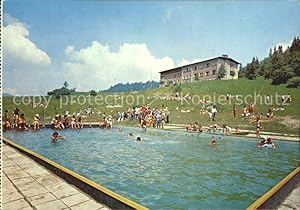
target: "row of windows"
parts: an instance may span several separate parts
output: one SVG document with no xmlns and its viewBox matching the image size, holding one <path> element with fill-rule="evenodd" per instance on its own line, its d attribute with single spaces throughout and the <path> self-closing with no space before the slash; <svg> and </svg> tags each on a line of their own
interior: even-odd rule
<svg viewBox="0 0 300 210">
<path fill-rule="evenodd" d="M 211 67 L 217 66 L 217 64 L 215 63 L 207 63 L 203 64 L 200 64 L 193 67 L 187 67 L 184 69 L 183 70 L 184 74 L 185 72 L 189 72 L 193 69 L 194 70 L 206 68 Z"/>
<path fill-rule="evenodd" d="M 161 78 L 167 79 L 178 78 L 176 77 L 181 77 L 181 73 L 175 73 L 177 74 L 172 74 L 162 75 Z"/>
<path fill-rule="evenodd" d="M 212 75 L 216 75 L 217 70 L 216 72 L 216 70 L 211 70 L 213 71 L 208 71 L 194 74 L 193 76 L 194 78 L 198 77 L 202 77 Z M 160 78 L 162 79 L 169 79 L 181 77 L 181 74 L 179 73 L 177 74 L 166 75 L 162 77 Z M 183 78 L 183 79 L 187 79 L 191 78 L 191 76 L 189 73 L 188 75 L 184 75 Z"/>
<path fill-rule="evenodd" d="M 194 74 L 193 76 L 194 78 L 199 77 L 209 76 L 212 75 L 216 75 L 217 71 L 215 70 L 211 71 L 208 71 Z M 191 75 L 187 75 L 183 77 L 183 79 L 187 79 L 191 78 Z"/>
</svg>

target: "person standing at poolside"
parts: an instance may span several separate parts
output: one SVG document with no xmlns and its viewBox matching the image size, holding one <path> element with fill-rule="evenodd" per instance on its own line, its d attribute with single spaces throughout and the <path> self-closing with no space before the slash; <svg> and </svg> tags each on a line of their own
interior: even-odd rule
<svg viewBox="0 0 300 210">
<path fill-rule="evenodd" d="M 168 107 L 165 108 L 166 118 L 166 123 L 170 123 L 170 112 L 168 108 Z"/>
<path fill-rule="evenodd" d="M 262 128 L 262 124 L 260 119 L 259 118 L 256 122 L 256 137 L 259 138 L 260 138 L 260 131 Z"/>
<path fill-rule="evenodd" d="M 236 117 L 237 111 L 237 107 L 234 103 L 233 110 L 233 115 L 235 119 Z"/>
<path fill-rule="evenodd" d="M 214 104 L 211 110 L 212 116 L 212 121 L 215 121 L 216 113 L 217 115 L 217 110 L 215 105 Z"/>
<path fill-rule="evenodd" d="M 13 126 L 18 127 L 20 112 L 21 111 L 18 107 L 14 107 L 16 108 L 12 111 L 13 113 L 14 119 Z"/>
<path fill-rule="evenodd" d="M 33 129 L 36 130 L 40 129 L 40 119 L 39 114 L 36 114 L 34 118 L 33 125 Z"/>
<path fill-rule="evenodd" d="M 161 121 L 162 117 L 160 113 L 161 112 L 157 112 L 156 117 L 156 128 L 160 128 L 161 126 Z"/>
</svg>

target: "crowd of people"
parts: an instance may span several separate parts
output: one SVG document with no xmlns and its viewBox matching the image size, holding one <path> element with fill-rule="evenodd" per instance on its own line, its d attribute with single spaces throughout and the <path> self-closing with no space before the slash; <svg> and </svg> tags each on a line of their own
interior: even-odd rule
<svg viewBox="0 0 300 210">
<path fill-rule="evenodd" d="M 137 122 L 137 126 L 146 131 L 149 128 L 159 128 L 164 129 L 166 124 L 170 122 L 170 111 L 168 107 L 164 107 L 163 104 L 161 108 L 151 107 L 147 105 L 128 107 L 125 111 L 116 111 L 114 115 L 111 111 L 107 116 L 105 112 L 101 112 L 95 113 L 92 107 L 88 107 L 78 113 L 71 114 L 67 111 L 62 115 L 57 114 L 50 122 L 51 128 L 60 130 L 68 128 L 73 129 L 79 129 L 83 128 L 82 116 L 86 115 L 90 117 L 94 114 L 101 115 L 99 122 L 99 127 L 103 129 L 108 129 L 112 128 L 114 123 L 129 120 Z M 219 112 L 217 106 L 205 99 L 200 101 L 204 105 L 202 109 L 200 109 L 200 114 L 208 114 L 208 122 L 212 123 L 205 127 L 199 124 L 199 122 L 192 122 L 186 126 L 186 131 L 202 133 L 205 129 L 209 133 L 216 133 L 216 131 L 221 131 L 226 135 L 232 135 L 233 128 L 228 125 L 223 123 L 220 126 L 213 121 L 217 121 L 217 115 Z M 239 110 L 238 106 L 235 103 L 232 108 L 233 118 L 240 116 L 244 119 L 249 119 L 250 123 L 255 122 L 256 134 L 256 138 L 261 138 L 261 131 L 263 128 L 263 121 L 272 120 L 274 117 L 274 113 L 278 111 L 284 111 L 283 107 L 276 108 L 274 105 L 270 105 L 267 112 L 264 115 L 263 113 L 257 114 L 256 109 L 256 104 L 250 103 Z M 37 130 L 43 127 L 39 114 L 35 114 L 35 115 L 31 122 L 26 120 L 25 115 L 17 106 L 12 112 L 14 120 L 10 121 L 9 116 L 9 111 L 5 109 L 2 121 L 4 131 L 12 129 L 21 131 L 25 131 L 30 129 Z M 168 95 L 160 96 L 152 96 L 162 100 L 182 101 L 191 100 L 191 96 L 187 94 L 183 96 L 176 92 L 175 96 Z M 281 96 L 281 103 L 291 103 L 292 99 L 291 94 Z M 182 113 L 189 113 L 195 110 L 191 109 L 184 109 L 179 106 L 173 110 Z M 272 145 L 272 143 L 268 138 L 258 145 L 261 147 L 271 147 L 263 145 Z M 233 96 L 229 94 L 226 94 L 226 99 L 228 100 L 237 98 L 239 96 Z M 239 134 L 239 127 L 235 126 L 235 132 Z M 267 101 L 271 100 L 270 96 L 267 96 Z M 53 138 L 57 139 L 56 133 Z M 216 142 L 215 138 L 213 142 Z"/>
<path fill-rule="evenodd" d="M 17 107 L 12 111 L 13 115 L 13 122 L 10 121 L 8 114 L 8 110 L 5 110 L 4 113 L 3 117 L 2 122 L 3 131 L 14 129 L 22 131 L 30 129 L 29 128 L 26 118 L 24 113 L 21 113 L 21 110 Z M 39 120 L 39 115 L 35 115 L 33 123 L 33 127 L 36 129 L 39 128 L 39 124 L 38 123 L 40 119 Z"/>
</svg>

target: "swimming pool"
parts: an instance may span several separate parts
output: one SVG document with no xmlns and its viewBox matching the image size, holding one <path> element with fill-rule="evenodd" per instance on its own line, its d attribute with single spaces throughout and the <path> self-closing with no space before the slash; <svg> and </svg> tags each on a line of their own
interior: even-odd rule
<svg viewBox="0 0 300 210">
<path fill-rule="evenodd" d="M 211 135 L 205 134 L 188 134 L 184 132 L 173 132 L 158 130 L 149 130 L 145 133 L 139 129 L 122 127 L 123 131 L 119 133 L 118 129 L 108 130 L 103 130 L 95 128 L 90 128 L 77 131 L 73 130 L 64 130 L 60 132 L 67 139 L 56 144 L 50 144 L 50 136 L 54 130 L 44 129 L 40 131 L 20 132 L 4 132 L 5 137 L 52 160 L 141 204 L 152 209 L 214 209 L 219 208 L 226 209 L 244 209 L 283 178 L 299 164 L 299 142 L 293 142 L 273 141 L 277 145 L 277 150 L 261 149 L 256 147 L 256 142 L 252 139 L 238 137 L 216 136 L 220 145 L 214 146 L 209 145 Z M 140 143 L 127 135 L 131 131 L 135 136 L 140 135 L 144 140 Z"/>
</svg>

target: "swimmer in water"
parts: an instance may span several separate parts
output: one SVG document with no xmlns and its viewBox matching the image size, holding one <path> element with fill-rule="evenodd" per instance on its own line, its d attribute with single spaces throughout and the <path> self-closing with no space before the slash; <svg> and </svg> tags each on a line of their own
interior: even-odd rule
<svg viewBox="0 0 300 210">
<path fill-rule="evenodd" d="M 218 144 L 214 136 L 211 138 L 211 140 L 210 144 L 213 145 L 217 145 Z"/>
<path fill-rule="evenodd" d="M 130 137 L 133 137 L 133 134 L 131 132 L 127 135 Z"/>
<path fill-rule="evenodd" d="M 65 137 L 61 135 L 58 134 L 58 132 L 54 132 L 51 137 L 51 142 L 54 143 L 56 143 L 60 138 L 61 140 L 65 139 Z"/>
<path fill-rule="evenodd" d="M 136 142 L 137 141 L 141 142 L 142 140 L 143 139 L 139 136 L 137 136 L 136 138 Z"/>
<path fill-rule="evenodd" d="M 122 128 L 119 128 L 119 132 L 122 132 L 123 131 Z"/>
<path fill-rule="evenodd" d="M 274 143 L 272 142 L 272 138 L 267 138 L 266 142 L 262 145 L 260 145 L 257 147 L 264 148 L 265 147 L 269 149 L 276 149 L 276 147 Z"/>
<path fill-rule="evenodd" d="M 267 137 L 264 137 L 260 140 L 259 140 L 257 144 L 258 144 L 258 147 L 260 147 L 265 144 L 267 143 Z"/>
</svg>

